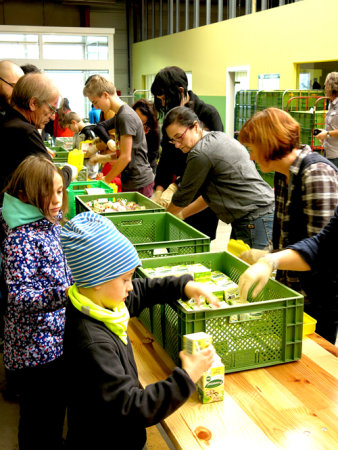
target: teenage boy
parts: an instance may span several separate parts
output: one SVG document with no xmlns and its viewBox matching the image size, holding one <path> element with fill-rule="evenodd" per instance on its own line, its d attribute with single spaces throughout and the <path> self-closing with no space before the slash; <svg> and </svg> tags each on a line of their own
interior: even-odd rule
<svg viewBox="0 0 338 450">
<path fill-rule="evenodd" d="M 102 179 L 108 183 L 121 173 L 122 192 L 137 191 L 148 197 L 152 197 L 154 182 L 154 175 L 149 163 L 147 156 L 148 150 L 142 122 L 137 113 L 117 96 L 116 90 L 114 84 L 101 75 L 93 75 L 88 79 L 82 93 L 92 102 L 93 106 L 100 109 L 104 112 L 112 109 L 116 117 L 100 123 L 95 127 L 95 134 L 105 142 L 110 150 L 116 151 L 117 159 L 112 162 L 112 168 Z M 111 138 L 108 131 L 115 127 L 116 144 Z"/>
<path fill-rule="evenodd" d="M 194 356 L 180 351 L 182 368 L 176 367 L 168 378 L 147 386 L 144 390 L 140 387 L 137 370 L 130 341 L 127 334 L 128 317 L 138 316 L 144 308 L 160 303 L 172 303 L 177 299 L 199 298 L 203 295 L 213 304 L 218 305 L 217 299 L 200 284 L 193 281 L 191 276 L 137 279 L 132 279 L 135 269 L 141 262 L 134 247 L 127 238 L 118 231 L 109 219 L 92 212 L 86 212 L 78 215 L 66 223 L 61 232 L 61 243 L 75 282 L 69 289 L 70 301 L 67 306 L 64 346 L 68 385 L 68 426 L 67 447 L 73 450 L 112 449 L 122 448 L 136 450 L 144 448 L 146 440 L 146 428 L 158 423 L 181 406 L 195 390 L 195 384 L 200 377 L 212 364 L 215 353 L 212 345 Z"/>
</svg>

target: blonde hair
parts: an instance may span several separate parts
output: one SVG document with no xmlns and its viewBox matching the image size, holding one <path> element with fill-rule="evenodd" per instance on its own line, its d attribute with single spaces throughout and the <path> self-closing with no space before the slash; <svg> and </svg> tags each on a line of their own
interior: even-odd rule
<svg viewBox="0 0 338 450">
<path fill-rule="evenodd" d="M 325 92 L 328 97 L 337 97 L 338 95 L 338 72 L 332 72 L 327 75 L 325 82 Z"/>
<path fill-rule="evenodd" d="M 281 159 L 288 154 L 295 148 L 300 148 L 300 125 L 289 113 L 277 108 L 272 107 L 256 113 L 245 123 L 239 133 L 238 140 L 244 145 L 255 145 L 259 148 L 265 160 L 276 160 Z"/>
<path fill-rule="evenodd" d="M 101 97 L 105 91 L 110 95 L 116 95 L 116 90 L 114 84 L 101 75 L 94 75 L 89 77 L 87 81 L 83 90 L 83 95 L 87 97 L 92 96 Z"/>
<path fill-rule="evenodd" d="M 45 217 L 54 224 L 57 220 L 49 214 L 49 205 L 53 194 L 54 186 L 54 174 L 58 173 L 61 177 L 63 181 L 63 198 L 61 210 L 65 213 L 67 210 L 67 194 L 62 173 L 60 169 L 55 166 L 52 162 L 42 155 L 31 155 L 21 162 L 15 171 L 10 181 L 4 191 L 10 195 L 38 208 Z"/>
<path fill-rule="evenodd" d="M 44 102 L 48 102 L 59 94 L 58 88 L 55 85 L 52 80 L 43 73 L 31 72 L 21 77 L 14 87 L 11 99 L 11 103 L 24 110 L 29 110 L 30 108 L 29 102 L 32 98 L 36 98 L 40 107 Z"/>
<path fill-rule="evenodd" d="M 69 111 L 71 112 L 66 113 L 64 117 L 63 122 L 64 125 L 68 125 L 72 123 L 72 121 L 74 121 L 78 123 L 80 123 L 82 119 L 81 118 L 76 112 Z"/>
</svg>

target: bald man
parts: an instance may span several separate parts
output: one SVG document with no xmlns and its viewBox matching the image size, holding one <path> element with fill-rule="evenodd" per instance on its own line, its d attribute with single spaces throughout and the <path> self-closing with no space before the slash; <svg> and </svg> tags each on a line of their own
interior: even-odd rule
<svg viewBox="0 0 338 450">
<path fill-rule="evenodd" d="M 0 63 L 0 114 L 4 115 L 8 108 L 11 100 L 13 89 L 19 78 L 23 76 L 24 74 L 23 70 L 19 66 L 12 62 L 7 60 L 2 60 Z"/>
</svg>

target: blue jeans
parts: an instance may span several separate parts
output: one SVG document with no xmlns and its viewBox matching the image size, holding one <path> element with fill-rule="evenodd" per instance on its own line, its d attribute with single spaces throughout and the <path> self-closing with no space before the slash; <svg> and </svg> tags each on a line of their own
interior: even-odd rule
<svg viewBox="0 0 338 450">
<path fill-rule="evenodd" d="M 232 239 L 241 239 L 246 243 L 252 248 L 260 249 L 264 249 L 268 245 L 272 238 L 272 232 L 274 215 L 273 213 L 269 213 L 257 219 L 252 220 L 245 218 L 236 220 L 232 224 L 232 229 L 230 237 Z"/>
</svg>

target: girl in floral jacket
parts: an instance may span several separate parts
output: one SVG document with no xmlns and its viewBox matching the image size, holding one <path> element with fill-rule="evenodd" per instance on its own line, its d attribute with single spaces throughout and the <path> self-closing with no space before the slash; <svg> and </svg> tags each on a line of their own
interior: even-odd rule
<svg viewBox="0 0 338 450">
<path fill-rule="evenodd" d="M 2 252 L 4 276 L 8 290 L 8 302 L 5 323 L 4 362 L 7 372 L 16 383 L 20 398 L 19 449 L 60 449 L 62 440 L 62 432 L 65 413 L 65 402 L 63 364 L 63 335 L 64 331 L 66 295 L 72 280 L 59 240 L 61 228 L 59 221 L 65 208 L 66 200 L 64 182 L 62 174 L 53 163 L 42 156 L 29 156 L 19 165 L 5 191 L 1 220 L 5 237 L 2 243 Z"/>
</svg>

